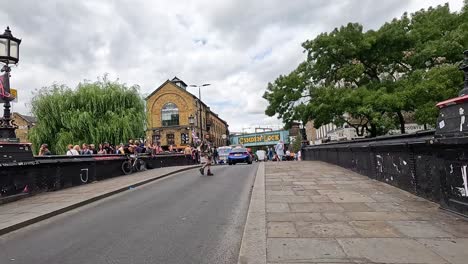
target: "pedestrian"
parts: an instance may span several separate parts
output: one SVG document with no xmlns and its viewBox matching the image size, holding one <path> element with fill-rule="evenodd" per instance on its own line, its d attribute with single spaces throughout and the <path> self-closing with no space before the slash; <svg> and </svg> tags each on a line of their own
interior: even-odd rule
<svg viewBox="0 0 468 264">
<path fill-rule="evenodd" d="M 206 135 L 206 137 L 204 141 L 203 140 L 200 146 L 201 155 L 203 156 L 206 161 L 200 169 L 200 173 L 203 175 L 204 175 L 204 171 L 206 167 L 208 168 L 207 172 L 207 176 L 211 176 L 215 175 L 211 172 L 211 165 L 213 157 L 213 151 L 212 153 L 211 143 L 209 140 L 209 135 Z"/>
<path fill-rule="evenodd" d="M 93 155 L 98 154 L 98 153 L 97 149 L 96 149 L 94 144 L 90 144 L 89 147 L 89 149 Z"/>
<path fill-rule="evenodd" d="M 192 158 L 192 150 L 190 146 L 188 145 L 184 148 L 183 152 L 188 164 L 191 164 Z"/>
<path fill-rule="evenodd" d="M 271 147 L 268 147 L 268 158 L 271 162 L 273 159 L 273 151 Z"/>
<path fill-rule="evenodd" d="M 116 148 L 116 153 L 114 154 L 125 154 L 124 147 L 123 143 L 119 143 L 121 144 Z"/>
<path fill-rule="evenodd" d="M 73 145 L 71 144 L 68 145 L 68 150 L 66 154 L 68 156 L 75 156 L 80 155 L 78 151 L 75 150 Z"/>
<path fill-rule="evenodd" d="M 277 159 L 278 163 L 280 160 L 281 162 L 284 155 L 284 145 L 283 141 L 279 141 L 277 145 L 275 147 L 275 151 L 278 157 Z"/>
<path fill-rule="evenodd" d="M 103 144 L 99 144 L 99 149 L 97 153 L 97 154 L 104 155 L 102 154 L 107 154 L 107 152 Z"/>
<path fill-rule="evenodd" d="M 83 143 L 82 146 L 81 155 L 92 155 L 92 153 L 90 149 L 89 150 L 89 145 L 85 143 Z"/>
<path fill-rule="evenodd" d="M 215 164 L 219 164 L 218 163 L 219 154 L 216 145 L 213 150 L 213 159 Z"/>
<path fill-rule="evenodd" d="M 290 153 L 289 148 L 286 152 L 286 160 L 288 160 L 288 162 L 291 158 L 291 151 Z"/>
<path fill-rule="evenodd" d="M 51 155 L 53 154 L 49 151 L 48 146 L 47 144 L 42 144 L 39 151 L 38 155 L 41 156 L 46 156 Z"/>
<path fill-rule="evenodd" d="M 108 142 L 104 142 L 104 149 L 106 152 L 106 154 L 115 154 L 115 149 L 111 146 L 110 145 Z"/>
</svg>

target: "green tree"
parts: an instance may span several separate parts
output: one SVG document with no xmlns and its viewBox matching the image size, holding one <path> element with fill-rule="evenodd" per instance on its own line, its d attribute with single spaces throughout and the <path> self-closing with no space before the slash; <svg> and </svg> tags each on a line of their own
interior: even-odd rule
<svg viewBox="0 0 468 264">
<path fill-rule="evenodd" d="M 45 87 L 37 91 L 32 101 L 32 112 L 37 118 L 37 125 L 31 130 L 30 138 L 36 150 L 41 143 L 47 143 L 54 154 L 65 154 L 67 144 L 97 143 L 108 142 L 115 144 L 126 141 L 131 138 L 139 138 L 144 136 L 145 115 L 144 102 L 140 95 L 138 86 L 128 86 L 117 81 L 110 81 L 105 77 L 95 82 L 81 82 L 75 90 L 62 85 L 55 84 L 49 87 Z"/>
<path fill-rule="evenodd" d="M 338 125 L 345 123 L 355 128 L 358 135 L 362 135 L 366 131 L 372 136 L 383 134 L 392 129 L 398 128 L 405 134 L 405 113 L 414 113 L 417 122 L 424 124 L 434 124 L 437 114 L 435 103 L 454 96 L 462 84 L 462 73 L 456 71 L 456 66 L 462 58 L 462 52 L 468 45 L 468 4 L 466 0 L 464 10 L 458 13 L 451 13 L 447 5 L 422 10 L 410 15 L 406 13 L 400 18 L 384 24 L 377 30 L 364 31 L 362 25 L 355 23 L 350 23 L 327 33 L 322 33 L 312 40 L 305 41 L 302 46 L 307 54 L 307 59 L 288 75 L 279 77 L 273 82 L 268 84 L 264 97 L 270 103 L 265 113 L 270 116 L 277 115 L 287 124 L 295 120 L 307 121 L 313 120 L 316 127 L 330 123 Z"/>
<path fill-rule="evenodd" d="M 300 149 L 301 151 L 302 143 L 302 136 L 298 135 L 294 138 L 294 142 L 293 140 L 291 147 L 291 151 L 294 153 L 297 153 Z"/>
</svg>

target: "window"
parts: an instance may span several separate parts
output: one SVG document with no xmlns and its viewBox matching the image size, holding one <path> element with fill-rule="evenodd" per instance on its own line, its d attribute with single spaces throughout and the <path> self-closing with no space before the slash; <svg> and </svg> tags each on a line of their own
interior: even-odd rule
<svg viewBox="0 0 468 264">
<path fill-rule="evenodd" d="M 167 145 L 175 145 L 174 134 L 167 134 L 166 137 L 167 141 Z"/>
<path fill-rule="evenodd" d="M 162 121 L 162 126 L 175 126 L 179 125 L 179 110 L 175 104 L 173 103 L 168 103 L 163 106 L 163 107 L 161 111 Z"/>
<path fill-rule="evenodd" d="M 181 145 L 185 145 L 189 143 L 189 135 L 186 133 L 181 133 Z"/>
</svg>

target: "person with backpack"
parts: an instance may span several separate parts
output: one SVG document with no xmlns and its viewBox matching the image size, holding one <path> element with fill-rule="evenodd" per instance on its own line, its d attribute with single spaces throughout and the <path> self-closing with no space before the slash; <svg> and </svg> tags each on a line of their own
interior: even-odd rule
<svg viewBox="0 0 468 264">
<path fill-rule="evenodd" d="M 202 142 L 200 146 L 201 157 L 204 157 L 206 162 L 203 165 L 200 169 L 200 173 L 203 175 L 204 175 L 204 171 L 207 166 L 207 169 L 208 167 L 207 176 L 211 176 L 215 175 L 211 172 L 211 168 L 213 156 L 213 152 L 211 147 L 211 143 L 209 140 L 209 135 L 206 135 L 206 139 L 202 141 Z"/>
</svg>

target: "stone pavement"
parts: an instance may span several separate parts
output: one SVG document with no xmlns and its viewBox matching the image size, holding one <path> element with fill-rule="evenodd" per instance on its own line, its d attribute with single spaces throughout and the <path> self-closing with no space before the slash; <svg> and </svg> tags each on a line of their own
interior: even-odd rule
<svg viewBox="0 0 468 264">
<path fill-rule="evenodd" d="M 95 201 L 143 184 L 147 183 L 171 174 L 198 167 L 196 164 L 191 166 L 177 166 L 154 169 L 136 173 L 130 175 L 122 176 L 88 184 L 52 192 L 46 192 L 17 201 L 8 204 L 0 205 L 0 235 L 10 232 L 23 227 L 40 221 L 65 212 Z"/>
<path fill-rule="evenodd" d="M 266 246 L 266 263 L 449 263 L 464 264 L 468 263 L 468 220 L 461 218 L 441 210 L 438 205 L 392 186 L 369 178 L 337 166 L 315 161 L 303 161 L 301 162 L 267 162 L 265 166 Z"/>
</svg>

